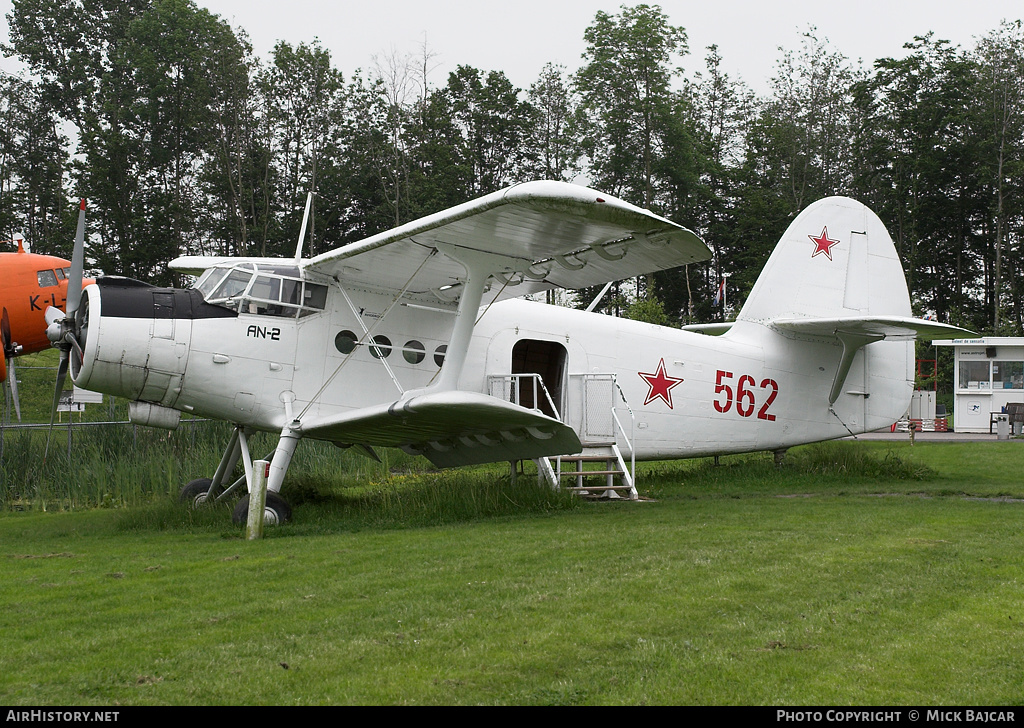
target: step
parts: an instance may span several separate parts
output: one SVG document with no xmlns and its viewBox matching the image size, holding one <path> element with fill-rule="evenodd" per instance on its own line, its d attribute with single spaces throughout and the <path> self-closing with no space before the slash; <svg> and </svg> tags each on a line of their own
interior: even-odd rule
<svg viewBox="0 0 1024 728">
<path fill-rule="evenodd" d="M 597 476 L 622 475 L 624 471 L 618 470 L 586 470 L 582 471 L 562 470 L 560 474 L 563 477 L 574 477 Z"/>
<path fill-rule="evenodd" d="M 626 485 L 618 485 L 608 486 L 588 486 L 578 487 L 580 486 L 567 487 L 566 490 L 575 491 L 595 491 L 618 490 L 630 490 L 630 486 Z"/>
</svg>

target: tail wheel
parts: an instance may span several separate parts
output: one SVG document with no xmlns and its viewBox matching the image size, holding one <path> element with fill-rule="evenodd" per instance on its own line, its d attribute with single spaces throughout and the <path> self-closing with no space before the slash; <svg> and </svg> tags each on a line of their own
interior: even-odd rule
<svg viewBox="0 0 1024 728">
<path fill-rule="evenodd" d="M 264 524 L 269 525 L 279 525 L 289 522 L 292 517 L 292 508 L 277 493 L 267 492 L 264 508 Z M 239 501 L 234 510 L 232 519 L 235 524 L 243 525 L 248 521 L 249 502 L 249 495 L 247 494 Z"/>
</svg>

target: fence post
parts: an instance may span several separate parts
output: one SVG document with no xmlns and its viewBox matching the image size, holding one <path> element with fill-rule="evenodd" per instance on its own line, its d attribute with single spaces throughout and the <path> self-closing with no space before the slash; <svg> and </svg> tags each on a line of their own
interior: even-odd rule
<svg viewBox="0 0 1024 728">
<path fill-rule="evenodd" d="M 252 489 L 249 495 L 249 503 L 246 533 L 247 540 L 253 540 L 262 538 L 264 525 L 264 511 L 266 499 L 267 473 L 269 466 L 269 462 L 265 460 L 258 460 L 253 463 L 253 480 Z"/>
</svg>

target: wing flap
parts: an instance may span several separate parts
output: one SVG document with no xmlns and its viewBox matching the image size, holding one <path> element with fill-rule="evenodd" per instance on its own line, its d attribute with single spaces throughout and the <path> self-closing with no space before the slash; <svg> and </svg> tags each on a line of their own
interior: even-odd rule
<svg viewBox="0 0 1024 728">
<path fill-rule="evenodd" d="M 425 456 L 438 467 L 446 467 L 527 459 L 580 452 L 581 445 L 576 432 L 558 420 L 487 395 L 461 391 L 445 391 L 420 395 L 388 405 L 378 405 L 304 424 L 303 436 L 345 444 L 397 447 Z"/>
</svg>

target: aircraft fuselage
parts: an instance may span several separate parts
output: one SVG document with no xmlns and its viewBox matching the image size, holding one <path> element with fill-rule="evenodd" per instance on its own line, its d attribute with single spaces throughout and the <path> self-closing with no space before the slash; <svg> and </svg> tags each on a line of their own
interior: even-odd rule
<svg viewBox="0 0 1024 728">
<path fill-rule="evenodd" d="M 889 426 L 903 413 L 912 389 L 912 342 L 878 341 L 859 351 L 839 398 L 830 408 L 827 396 L 842 350 L 836 342 L 784 336 L 777 332 L 717 337 L 521 300 L 508 300 L 481 310 L 457 388 L 507 398 L 510 387 L 517 387 L 518 403 L 556 414 L 576 430 L 582 443 L 630 439 L 638 460 L 775 449 Z M 297 318 L 227 309 L 204 302 L 197 291 L 108 286 L 89 288 L 91 322 L 101 317 L 101 326 L 90 326 L 78 386 L 277 433 L 294 419 L 309 419 L 397 401 L 407 392 L 429 388 L 438 378 L 456 315 L 442 306 L 391 305 L 390 297 L 331 285 L 322 309 Z M 536 374 L 548 392 L 533 393 L 530 382 L 509 384 L 508 376 Z"/>
</svg>

